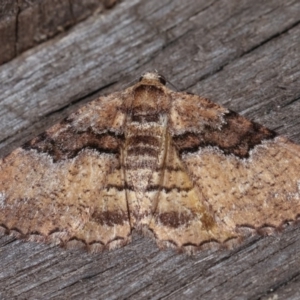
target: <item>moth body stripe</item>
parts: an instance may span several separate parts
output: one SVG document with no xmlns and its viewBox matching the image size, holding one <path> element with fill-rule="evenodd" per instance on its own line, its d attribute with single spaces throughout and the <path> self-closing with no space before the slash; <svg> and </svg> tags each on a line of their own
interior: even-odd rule
<svg viewBox="0 0 300 300">
<path fill-rule="evenodd" d="M 158 150 L 154 149 L 150 147 L 146 147 L 136 146 L 128 149 L 128 156 L 142 156 L 157 157 L 158 153 Z"/>
</svg>

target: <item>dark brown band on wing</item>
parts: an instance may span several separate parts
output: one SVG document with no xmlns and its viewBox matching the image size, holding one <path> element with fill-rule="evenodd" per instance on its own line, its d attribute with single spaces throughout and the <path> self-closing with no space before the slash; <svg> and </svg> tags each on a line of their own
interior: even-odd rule
<svg viewBox="0 0 300 300">
<path fill-rule="evenodd" d="M 169 187 L 162 185 L 149 185 L 147 188 L 147 192 L 154 191 L 164 191 L 165 193 L 169 193 L 174 190 L 176 190 L 178 192 L 187 192 L 191 190 L 193 188 L 183 188 L 179 186 L 173 185 L 169 186 Z"/>
<path fill-rule="evenodd" d="M 195 215 L 191 214 L 184 213 L 180 213 L 175 211 L 171 211 L 171 212 L 158 213 L 155 217 L 156 222 L 168 227 L 175 228 L 177 228 L 184 225 L 188 225 L 191 220 L 195 218 Z"/>
<path fill-rule="evenodd" d="M 132 121 L 135 122 L 141 123 L 156 122 L 156 123 L 159 122 L 159 114 L 155 114 L 141 115 L 137 114 L 135 115 L 133 114 L 131 118 Z"/>
<path fill-rule="evenodd" d="M 224 154 L 228 155 L 232 154 L 241 158 L 248 158 L 250 150 L 263 142 L 261 141 L 273 139 L 278 135 L 276 133 L 259 124 L 250 121 L 232 111 L 224 116 L 225 123 L 220 130 L 218 129 L 207 126 L 200 132 L 198 133 L 187 132 L 181 135 L 174 136 L 173 139 L 174 144 L 180 153 L 195 152 L 199 150 L 199 148 L 204 148 L 210 146 L 216 147 L 223 151 Z"/>
<path fill-rule="evenodd" d="M 129 220 L 127 212 L 119 211 L 100 211 L 96 210 L 92 215 L 91 217 L 91 221 L 93 221 L 102 225 L 106 225 L 110 227 L 112 227 L 116 225 L 122 225 Z"/>
<path fill-rule="evenodd" d="M 185 212 L 169 211 L 171 212 L 156 213 L 155 218 L 156 222 L 172 228 L 177 228 L 181 226 L 189 226 L 190 222 L 195 219 L 200 221 L 201 223 L 198 225 L 203 229 L 207 230 L 211 230 L 215 224 L 215 222 L 212 216 L 206 213 L 204 213 L 200 216 L 196 214 L 193 212 L 189 213 Z"/>
<path fill-rule="evenodd" d="M 93 149 L 101 153 L 111 153 L 118 154 L 120 150 L 120 145 L 124 139 L 124 135 L 117 135 L 113 132 L 109 132 L 102 134 L 97 134 L 89 129 L 83 132 L 76 132 L 70 128 L 53 137 L 46 131 L 30 141 L 24 144 L 22 148 L 26 150 L 34 149 L 42 153 L 47 153 L 52 157 L 54 162 L 60 161 L 65 159 L 69 159 L 77 156 L 78 152 L 82 151 L 84 149 Z"/>
<path fill-rule="evenodd" d="M 174 190 L 175 190 L 178 192 L 187 192 L 191 190 L 193 188 L 184 188 L 174 185 L 168 187 L 163 185 L 149 185 L 146 190 L 147 192 L 158 191 L 163 191 L 168 194 L 169 193 Z M 106 190 L 115 189 L 119 191 L 125 191 L 123 190 L 131 191 L 135 191 L 134 187 L 135 186 L 128 184 L 125 180 L 124 185 L 120 185 L 110 184 L 105 187 Z"/>
<path fill-rule="evenodd" d="M 119 191 L 127 190 L 130 191 L 134 191 L 134 186 L 129 184 L 126 182 L 124 182 L 124 185 L 122 185 L 110 184 L 105 187 L 106 190 L 115 189 Z"/>
<path fill-rule="evenodd" d="M 136 156 L 140 155 L 145 156 L 157 157 L 158 155 L 158 150 L 148 147 L 135 146 L 135 147 L 130 148 L 128 151 L 128 155 Z"/>
<path fill-rule="evenodd" d="M 128 144 L 131 145 L 138 145 L 138 144 L 154 146 L 155 147 L 159 147 L 160 144 L 158 139 L 159 138 L 148 135 L 137 135 L 128 138 Z"/>
</svg>

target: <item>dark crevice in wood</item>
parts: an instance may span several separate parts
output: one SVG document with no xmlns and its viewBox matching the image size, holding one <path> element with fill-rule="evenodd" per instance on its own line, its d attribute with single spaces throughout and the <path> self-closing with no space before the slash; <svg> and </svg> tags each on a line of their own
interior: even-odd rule
<svg viewBox="0 0 300 300">
<path fill-rule="evenodd" d="M 43 118 L 48 117 L 49 117 L 54 114 L 56 114 L 63 111 L 67 108 L 84 100 L 95 95 L 98 95 L 101 91 L 106 89 L 112 86 L 118 82 L 116 81 L 112 81 L 114 82 L 109 83 L 106 85 L 94 90 L 89 93 L 68 103 L 67 105 L 63 106 L 56 110 L 54 110 L 44 115 Z"/>
<path fill-rule="evenodd" d="M 16 18 L 15 21 L 15 39 L 14 52 L 14 56 L 17 56 L 18 54 L 18 46 L 19 30 L 19 16 L 21 11 L 19 1 L 21 0 L 17 0 L 17 10 L 15 18 Z"/>
<path fill-rule="evenodd" d="M 242 52 L 244 53 L 237 58 L 240 58 L 248 54 L 266 44 L 274 39 L 275 39 L 286 33 L 292 29 L 300 24 L 300 20 L 295 22 L 285 29 L 277 33 L 270 36 L 266 39 L 259 43 L 260 44 L 255 45 L 248 50 L 244 52 Z"/>
<path fill-rule="evenodd" d="M 278 291 L 281 287 L 289 285 L 293 280 L 300 277 L 300 272 L 295 272 L 295 273 L 289 276 L 280 282 L 276 284 L 275 284 L 269 288 L 267 292 L 263 294 L 259 297 L 256 299 L 262 299 L 263 296 L 272 294 L 276 295 L 276 291 Z M 271 299 L 273 298 L 268 298 Z M 274 299 L 276 299 L 275 297 Z"/>
<path fill-rule="evenodd" d="M 69 8 L 70 13 L 72 21 L 70 22 L 74 24 L 76 23 L 76 20 L 74 14 L 73 7 L 71 1 L 72 0 L 68 0 Z"/>
<path fill-rule="evenodd" d="M 94 14 L 100 11 L 103 12 L 103 8 L 107 10 L 113 7 L 119 1 L 95 0 L 83 1 L 80 5 L 80 1 L 76 0 L 73 4 L 71 0 L 53 1 L 53 5 L 54 9 L 52 10 L 48 7 L 52 4 L 50 0 L 29 1 L 13 0 L 11 1 L 0 1 L 0 10 L 8 4 L 4 2 L 11 2 L 15 7 L 7 12 L 7 16 L 11 16 L 11 20 L 5 22 L 5 14 L 0 15 L 0 28 L 4 24 L 6 30 L 11 30 L 11 33 L 14 37 L 14 42 L 9 36 L 9 40 L 4 36 L 4 47 L 8 47 L 10 48 L 4 57 L 0 57 L 0 65 L 13 59 L 23 52 L 40 44 L 58 35 L 63 31 L 66 31 L 77 23 L 79 23 Z M 73 6 L 78 6 L 79 3 L 80 9 L 77 9 L 77 17 Z M 28 26 L 28 32 L 23 30 Z M 10 29 L 14 26 L 14 32 Z M 55 8 L 61 10 L 56 12 Z M 63 7 L 65 11 L 61 11 Z"/>
<path fill-rule="evenodd" d="M 291 101 L 284 103 L 284 105 L 279 106 L 282 108 L 287 107 L 299 101 L 300 100 L 300 96 L 292 99 L 291 100 Z"/>
<path fill-rule="evenodd" d="M 195 84 L 208 78 L 215 75 L 220 72 L 228 65 L 232 62 L 238 59 L 240 59 L 246 55 L 250 53 L 264 45 L 276 38 L 286 33 L 300 24 L 300 20 L 295 22 L 291 25 L 285 29 L 271 36 L 257 44 L 253 46 L 239 55 L 237 55 L 230 59 L 225 62 L 217 68 L 213 71 L 215 72 L 210 72 L 201 76 L 193 83 L 185 87 L 185 90 L 192 88 Z"/>
</svg>

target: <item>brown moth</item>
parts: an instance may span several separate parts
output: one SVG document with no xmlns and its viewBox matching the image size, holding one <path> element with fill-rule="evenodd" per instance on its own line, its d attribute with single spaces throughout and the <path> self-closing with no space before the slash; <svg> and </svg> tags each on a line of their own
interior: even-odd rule
<svg viewBox="0 0 300 300">
<path fill-rule="evenodd" d="M 48 130 L 0 160 L 0 223 L 2 231 L 30 240 L 52 242 L 70 247 L 85 247 L 93 252 L 117 248 L 130 242 L 132 230 L 136 230 L 151 234 L 160 247 L 170 246 L 191 252 L 206 247 L 235 244 L 250 232 L 271 232 L 288 222 L 295 220 L 300 212 L 300 146 L 270 130 L 208 100 L 199 96 L 173 91 L 167 88 L 163 77 L 155 73 L 145 73 L 139 82 L 123 91 L 114 93 L 91 102 Z"/>
</svg>

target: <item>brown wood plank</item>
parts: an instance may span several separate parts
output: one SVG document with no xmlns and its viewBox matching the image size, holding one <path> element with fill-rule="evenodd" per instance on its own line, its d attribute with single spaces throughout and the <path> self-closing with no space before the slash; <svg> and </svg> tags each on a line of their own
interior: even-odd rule
<svg viewBox="0 0 300 300">
<path fill-rule="evenodd" d="M 158 69 L 180 90 L 187 90 L 207 97 L 300 142 L 300 1 L 243 1 L 233 0 L 211 1 L 198 0 L 187 4 L 179 0 L 165 2 L 159 1 L 126 0 L 104 15 L 94 16 L 77 25 L 69 31 L 21 55 L 12 61 L 0 67 L 0 135 L 2 155 L 39 133 L 80 105 L 100 94 L 114 91 L 125 87 L 146 70 Z M 299 267 L 300 228 L 292 225 L 282 233 L 272 237 L 253 237 L 232 251 L 204 251 L 194 256 L 178 254 L 171 250 L 160 251 L 150 239 L 136 236 L 133 243 L 119 250 L 93 255 L 86 253 L 68 251 L 52 246 L 14 240 L 11 236 L 0 239 L 0 299 L 219 299 L 299 299 Z"/>
<path fill-rule="evenodd" d="M 105 10 L 105 8 L 110 8 L 117 2 L 114 0 L 87 0 L 83 1 L 75 0 L 13 0 L 15 1 L 0 0 L 0 64 L 7 62 L 26 50 L 43 42 L 49 39 L 91 15 Z"/>
<path fill-rule="evenodd" d="M 12 58 L 16 56 L 16 20 L 17 4 L 17 0 L 13 1 L 0 1 L 0 58 L 0 64 L 8 61 Z"/>
</svg>

